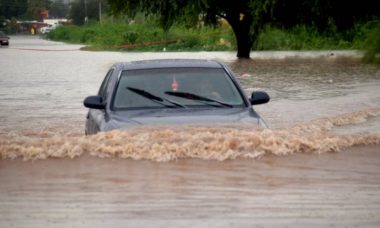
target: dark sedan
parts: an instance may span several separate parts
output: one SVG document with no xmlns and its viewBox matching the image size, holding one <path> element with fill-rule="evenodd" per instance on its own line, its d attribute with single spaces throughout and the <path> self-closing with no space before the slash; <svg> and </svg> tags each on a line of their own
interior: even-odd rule
<svg viewBox="0 0 380 228">
<path fill-rule="evenodd" d="M 4 32 L 0 31 L 0 44 L 1 46 L 4 45 L 8 46 L 9 44 L 9 38 Z"/>
<path fill-rule="evenodd" d="M 85 134 L 94 134 L 100 131 L 106 131 L 131 127 L 146 124 L 150 124 L 223 123 L 255 123 L 262 127 L 266 127 L 265 121 L 253 110 L 252 106 L 269 102 L 269 96 L 264 92 L 257 91 L 252 93 L 251 97 L 247 98 L 238 82 L 229 68 L 221 62 L 205 60 L 172 60 L 149 60 L 114 64 L 105 77 L 97 95 L 88 97 L 84 101 L 84 106 L 91 109 L 88 111 Z"/>
</svg>

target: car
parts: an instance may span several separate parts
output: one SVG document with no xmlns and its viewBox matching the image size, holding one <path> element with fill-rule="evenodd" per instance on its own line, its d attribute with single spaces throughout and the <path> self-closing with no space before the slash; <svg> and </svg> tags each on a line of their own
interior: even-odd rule
<svg viewBox="0 0 380 228">
<path fill-rule="evenodd" d="M 40 28 L 40 33 L 42 34 L 46 34 L 53 30 L 53 26 L 52 25 L 48 25 Z"/>
<path fill-rule="evenodd" d="M 1 47 L 3 45 L 9 46 L 9 40 L 10 38 L 2 31 L 0 31 L 0 43 Z"/>
<path fill-rule="evenodd" d="M 114 64 L 109 70 L 104 79 L 96 96 L 86 97 L 83 103 L 85 107 L 89 108 L 85 126 L 85 134 L 88 135 L 111 130 L 129 128 L 134 126 L 158 124 L 207 124 L 220 123 L 224 124 L 237 123 L 251 123 L 266 128 L 266 123 L 255 111 L 252 106 L 267 103 L 270 99 L 269 95 L 262 91 L 256 91 L 252 93 L 250 99 L 246 96 L 241 86 L 231 70 L 223 62 L 212 60 L 182 59 L 160 59 L 156 60 L 147 60 L 119 63 Z"/>
<path fill-rule="evenodd" d="M 49 25 L 40 28 L 40 33 L 42 34 L 46 34 L 50 32 L 59 26 L 59 24 L 47 24 Z"/>
</svg>

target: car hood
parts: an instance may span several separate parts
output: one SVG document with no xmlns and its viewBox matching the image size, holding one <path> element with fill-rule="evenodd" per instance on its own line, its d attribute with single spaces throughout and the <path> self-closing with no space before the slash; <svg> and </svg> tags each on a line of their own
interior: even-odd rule
<svg viewBox="0 0 380 228">
<path fill-rule="evenodd" d="M 223 108 L 214 108 L 210 109 L 172 109 L 150 110 L 119 111 L 110 113 L 109 120 L 103 130 L 109 130 L 130 127 L 130 126 L 160 124 L 192 124 L 229 123 L 237 123 L 241 122 L 246 123 L 253 123 L 265 127 L 265 125 L 258 115 L 250 108 L 233 108 L 229 109 Z"/>
</svg>

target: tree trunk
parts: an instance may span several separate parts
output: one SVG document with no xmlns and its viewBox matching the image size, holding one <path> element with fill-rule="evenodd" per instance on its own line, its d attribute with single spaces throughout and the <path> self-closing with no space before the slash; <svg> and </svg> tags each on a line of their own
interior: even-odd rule
<svg viewBox="0 0 380 228">
<path fill-rule="evenodd" d="M 238 31 L 240 32 L 235 32 L 235 35 L 237 43 L 237 57 L 240 58 L 250 58 L 250 51 L 252 47 L 252 43 L 248 33 L 244 31 Z"/>
<path fill-rule="evenodd" d="M 237 43 L 237 57 L 240 58 L 250 58 L 250 51 L 252 47 L 253 44 L 251 36 L 250 29 L 252 21 L 252 17 L 248 15 L 241 18 L 240 15 L 238 16 L 235 15 L 235 17 L 228 17 L 227 20 L 231 26 L 234 32 Z"/>
</svg>

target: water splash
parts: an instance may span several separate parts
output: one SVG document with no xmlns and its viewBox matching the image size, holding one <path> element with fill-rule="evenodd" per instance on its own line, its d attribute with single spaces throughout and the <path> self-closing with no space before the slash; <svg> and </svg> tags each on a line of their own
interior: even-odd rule
<svg viewBox="0 0 380 228">
<path fill-rule="evenodd" d="M 380 107 L 342 115 L 331 118 L 319 119 L 306 124 L 297 124 L 289 128 L 275 129 L 259 129 L 254 125 L 208 125 L 146 126 L 120 131 L 113 131 L 101 133 L 91 136 L 82 136 L 73 132 L 58 133 L 52 128 L 35 132 L 0 132 L 0 158 L 5 159 L 21 158 L 26 160 L 31 159 L 62 158 L 72 158 L 87 154 L 100 157 L 113 157 L 135 159 L 135 160 L 146 159 L 160 162 L 187 158 L 194 158 L 220 161 L 239 158 L 256 158 L 266 155 L 287 155 L 297 153 L 321 153 L 338 151 L 344 148 L 359 145 L 380 144 L 380 134 L 362 133 L 343 135 L 334 134 L 331 130 L 337 127 L 357 124 L 365 122 L 369 119 L 380 116 Z"/>
</svg>

